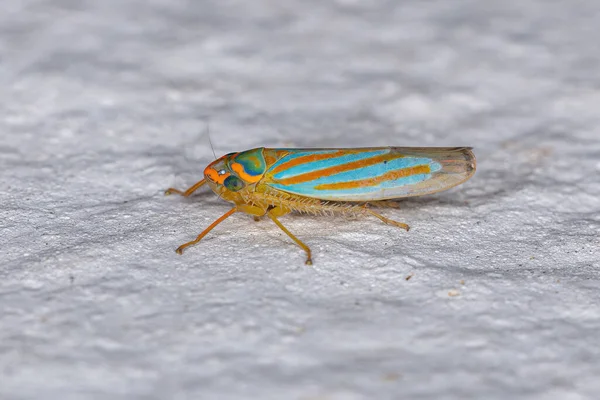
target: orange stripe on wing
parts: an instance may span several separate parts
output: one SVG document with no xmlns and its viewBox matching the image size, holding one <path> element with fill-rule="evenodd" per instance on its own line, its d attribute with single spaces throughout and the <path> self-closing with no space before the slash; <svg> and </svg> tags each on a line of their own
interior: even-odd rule
<svg viewBox="0 0 600 400">
<path fill-rule="evenodd" d="M 391 171 L 376 177 L 351 181 L 326 184 L 322 184 L 315 186 L 315 190 L 339 190 L 352 189 L 364 187 L 375 186 L 383 182 L 394 180 L 414 175 L 423 174 L 428 174 L 432 171 L 429 165 L 420 165 L 412 167 Z"/>
<path fill-rule="evenodd" d="M 377 156 L 340 165 L 322 169 L 288 178 L 277 181 L 279 184 L 290 185 L 308 182 L 323 177 L 334 175 L 339 173 L 358 169 L 403 157 L 403 155 L 395 154 L 386 154 Z"/>
<path fill-rule="evenodd" d="M 332 153 L 318 154 L 311 154 L 294 158 L 279 165 L 269 173 L 273 175 L 295 166 L 307 163 L 339 157 L 348 154 L 348 151 L 336 151 Z"/>
</svg>

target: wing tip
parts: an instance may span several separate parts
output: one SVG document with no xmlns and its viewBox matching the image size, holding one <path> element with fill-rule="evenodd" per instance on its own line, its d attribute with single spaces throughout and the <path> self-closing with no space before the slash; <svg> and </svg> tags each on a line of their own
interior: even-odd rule
<svg viewBox="0 0 600 400">
<path fill-rule="evenodd" d="M 466 163 L 466 168 L 467 176 L 470 177 L 474 174 L 477 168 L 477 163 L 476 158 L 473 152 L 473 147 L 461 147 L 463 148 L 459 148 L 462 153 L 464 155 Z"/>
</svg>

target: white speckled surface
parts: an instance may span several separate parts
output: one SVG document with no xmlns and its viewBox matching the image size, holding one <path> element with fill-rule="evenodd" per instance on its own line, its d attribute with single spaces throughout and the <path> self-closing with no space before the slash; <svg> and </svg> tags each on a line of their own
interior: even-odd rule
<svg viewBox="0 0 600 400">
<path fill-rule="evenodd" d="M 597 0 L 554 1 L 510 0 L 485 3 L 477 0 L 385 1 L 185 1 L 181 0 L 77 1 L 6 1 L 0 19 L 0 210 L 0 399 L 560 399 L 595 399 L 600 392 L 600 90 L 600 5 Z M 384 211 L 414 228 L 407 233 L 371 220 L 293 216 L 281 220 L 314 249 L 315 267 L 305 267 L 302 252 L 271 223 L 238 215 L 223 223 L 204 242 L 178 257 L 173 251 L 228 209 L 208 190 L 191 199 L 162 196 L 163 188 L 193 184 L 213 156 L 204 131 L 208 119 L 216 153 L 266 146 L 474 145 L 480 169 L 471 181 L 449 192 L 402 202 L 402 209 Z"/>
</svg>

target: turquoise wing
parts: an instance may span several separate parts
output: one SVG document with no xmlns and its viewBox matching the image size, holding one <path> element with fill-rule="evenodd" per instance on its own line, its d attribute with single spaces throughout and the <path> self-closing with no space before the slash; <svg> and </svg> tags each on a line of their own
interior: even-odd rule
<svg viewBox="0 0 600 400">
<path fill-rule="evenodd" d="M 424 195 L 439 192 L 463 183 L 475 173 L 476 161 L 470 147 L 426 147 L 422 148 L 402 147 L 378 147 L 378 148 L 328 149 L 265 149 L 266 152 L 277 152 L 280 156 L 268 167 L 261 182 L 274 189 L 296 195 L 334 201 L 374 201 Z"/>
</svg>

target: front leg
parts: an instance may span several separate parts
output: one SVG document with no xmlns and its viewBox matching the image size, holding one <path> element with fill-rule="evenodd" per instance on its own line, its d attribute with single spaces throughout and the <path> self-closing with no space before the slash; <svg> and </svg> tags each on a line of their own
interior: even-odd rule
<svg viewBox="0 0 600 400">
<path fill-rule="evenodd" d="M 232 215 L 236 212 L 242 212 L 247 214 L 254 215 L 255 217 L 264 215 L 266 211 L 264 209 L 254 206 L 244 204 L 240 205 L 237 205 L 215 221 L 207 228 L 202 232 L 192 241 L 186 243 L 178 247 L 175 251 L 179 254 L 182 254 L 184 249 L 195 244 L 199 242 L 213 229 L 219 224 Z"/>
<path fill-rule="evenodd" d="M 176 194 L 178 194 L 185 197 L 189 197 L 191 195 L 198 189 L 206 183 L 206 179 L 203 179 L 187 189 L 187 190 L 183 191 L 174 188 L 170 188 L 165 191 L 165 195 Z"/>
<path fill-rule="evenodd" d="M 215 221 L 207 228 L 197 236 L 197 238 L 192 241 L 183 244 L 176 249 L 176 253 L 182 254 L 184 249 L 195 244 L 199 242 L 213 229 L 219 224 L 232 215 L 237 211 L 238 211 L 236 207 L 234 207 Z"/>
</svg>

